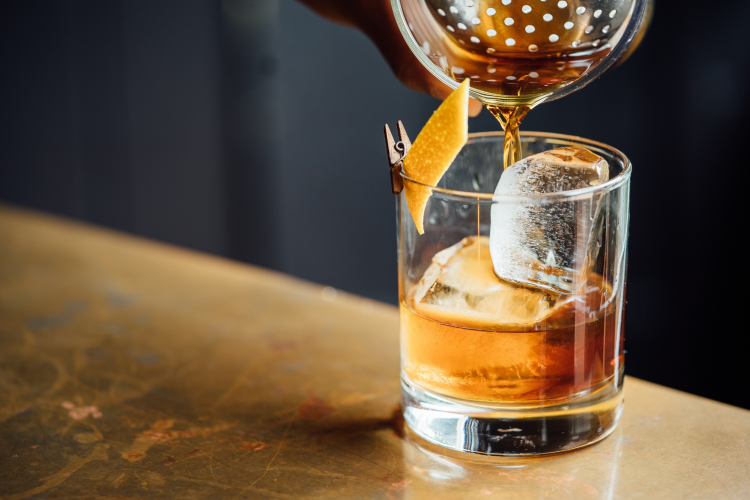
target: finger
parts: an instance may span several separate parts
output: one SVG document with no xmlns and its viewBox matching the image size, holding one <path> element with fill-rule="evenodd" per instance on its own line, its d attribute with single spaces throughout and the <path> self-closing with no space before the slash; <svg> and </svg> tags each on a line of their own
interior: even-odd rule
<svg viewBox="0 0 750 500">
<path fill-rule="evenodd" d="M 430 87 L 430 94 L 434 97 L 443 100 L 454 90 L 449 87 L 430 74 L 433 79 L 429 81 Z M 475 99 L 469 97 L 468 108 L 468 116 L 475 117 L 479 115 L 483 107 L 481 103 Z"/>
<path fill-rule="evenodd" d="M 399 31 L 392 14 L 388 2 L 384 1 L 376 5 L 385 6 L 385 11 L 378 10 L 371 12 L 357 23 L 362 30 L 371 38 L 385 58 L 396 76 L 401 82 L 411 89 L 427 93 L 440 100 L 444 100 L 453 90 L 438 79 L 423 66 L 412 53 Z M 470 98 L 468 112 L 469 116 L 475 117 L 481 112 L 482 106 L 478 101 Z M 380 22 L 373 23 L 376 19 Z"/>
<path fill-rule="evenodd" d="M 387 0 L 381 0 L 374 4 L 383 8 L 371 11 L 359 20 L 357 24 L 363 31 L 376 45 L 397 78 L 408 87 L 414 90 L 426 93 L 442 101 L 452 90 L 441 82 L 424 67 L 410 50 L 398 28 Z"/>
<path fill-rule="evenodd" d="M 483 105 L 478 101 L 472 98 L 469 98 L 469 108 L 468 113 L 470 117 L 475 117 L 479 115 L 483 108 Z"/>
</svg>

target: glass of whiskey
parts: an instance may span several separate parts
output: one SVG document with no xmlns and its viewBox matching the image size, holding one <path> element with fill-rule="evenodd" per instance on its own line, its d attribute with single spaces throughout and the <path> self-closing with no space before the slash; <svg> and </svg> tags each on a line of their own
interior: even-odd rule
<svg viewBox="0 0 750 500">
<path fill-rule="evenodd" d="M 621 152 L 604 144 L 572 136 L 533 132 L 520 134 L 526 155 L 567 147 L 584 148 L 608 162 L 608 181 L 572 184 L 569 189 L 541 194 L 496 194 L 495 188 L 503 174 L 503 132 L 470 134 L 467 144 L 432 192 L 424 214 L 424 233 L 419 235 L 402 191 L 397 203 L 402 398 L 405 421 L 413 433 L 430 442 L 456 450 L 491 455 L 538 455 L 569 451 L 601 440 L 614 430 L 623 406 L 624 328 L 631 163 Z M 402 174 L 404 185 L 417 182 Z"/>
</svg>

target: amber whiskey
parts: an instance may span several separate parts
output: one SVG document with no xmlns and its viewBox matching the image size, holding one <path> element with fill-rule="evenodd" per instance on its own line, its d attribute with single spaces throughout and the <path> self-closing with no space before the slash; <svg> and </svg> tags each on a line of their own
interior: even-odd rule
<svg viewBox="0 0 750 500">
<path fill-rule="evenodd" d="M 400 301 L 403 371 L 411 382 L 430 392 L 466 401 L 539 405 L 555 405 L 597 391 L 613 380 L 616 370 L 620 369 L 623 338 L 617 338 L 622 313 L 612 294 L 612 287 L 596 273 L 589 276 L 582 295 L 555 295 L 506 283 L 494 275 L 487 237 L 470 237 L 436 255 L 423 277 Z"/>
</svg>

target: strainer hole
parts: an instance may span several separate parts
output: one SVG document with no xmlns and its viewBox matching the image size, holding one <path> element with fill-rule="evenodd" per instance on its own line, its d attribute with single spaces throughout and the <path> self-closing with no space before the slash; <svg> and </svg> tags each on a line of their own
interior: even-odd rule
<svg viewBox="0 0 750 500">
<path fill-rule="evenodd" d="M 508 18 L 505 18 L 504 23 L 506 26 L 510 26 L 514 24 L 514 19 L 510 17 L 506 17 Z"/>
<path fill-rule="evenodd" d="M 492 37 L 496 36 L 497 34 L 496 30 L 492 29 L 490 29 L 486 31 L 487 36 Z"/>
<path fill-rule="evenodd" d="M 516 41 L 512 38 L 507 38 L 505 42 L 507 46 L 514 46 L 516 43 Z"/>
<path fill-rule="evenodd" d="M 530 44 L 528 48 L 529 51 L 532 52 L 536 52 L 538 50 L 538 46 L 534 44 Z"/>
<path fill-rule="evenodd" d="M 525 31 L 528 33 L 532 33 L 535 31 L 535 27 L 532 25 L 528 25 L 525 27 Z"/>
<path fill-rule="evenodd" d="M 548 22 L 552 20 L 553 18 L 554 17 L 550 14 L 548 13 L 543 15 L 543 20 Z"/>
<path fill-rule="evenodd" d="M 576 9 L 576 13 L 579 15 L 585 13 L 586 9 L 585 7 L 581 6 Z"/>
<path fill-rule="evenodd" d="M 597 9 L 593 14 L 595 18 L 599 18 L 601 16 L 602 12 L 602 10 L 601 9 Z"/>
<path fill-rule="evenodd" d="M 527 14 L 531 12 L 532 10 L 532 8 L 528 5 L 524 5 L 522 8 L 522 12 Z"/>
<path fill-rule="evenodd" d="M 486 10 L 486 14 L 490 16 L 494 16 L 496 14 L 496 10 L 493 8 L 489 8 Z"/>
<path fill-rule="evenodd" d="M 559 40 L 559 36 L 555 34 L 551 34 L 549 37 L 550 42 L 556 42 Z"/>
<path fill-rule="evenodd" d="M 565 23 L 564 26 L 565 29 L 568 30 L 572 29 L 574 27 L 574 23 L 569 21 Z"/>
</svg>

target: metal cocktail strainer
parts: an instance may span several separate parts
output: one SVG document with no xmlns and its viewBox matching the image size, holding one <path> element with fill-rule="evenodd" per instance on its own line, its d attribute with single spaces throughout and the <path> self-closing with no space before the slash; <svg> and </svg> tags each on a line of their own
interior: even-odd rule
<svg viewBox="0 0 750 500">
<path fill-rule="evenodd" d="M 560 52 L 595 46 L 607 40 L 609 34 L 617 31 L 630 13 L 632 0 L 576 0 L 544 1 L 536 0 L 471 0 L 428 0 L 427 4 L 436 20 L 456 43 L 476 45 L 491 54 L 498 53 L 513 55 L 529 52 Z"/>
<path fill-rule="evenodd" d="M 627 52 L 643 23 L 650 9 L 649 0 L 391 0 L 398 24 L 409 46 L 423 64 L 443 82 L 454 88 L 465 78 L 472 79 L 472 96 L 485 104 L 500 106 L 532 106 L 542 101 L 559 98 L 585 85 Z"/>
</svg>

